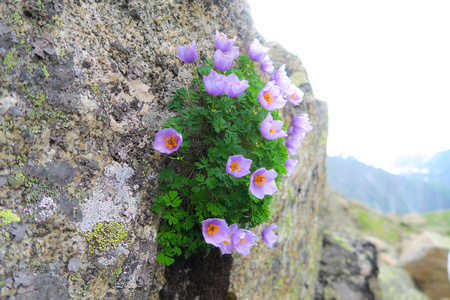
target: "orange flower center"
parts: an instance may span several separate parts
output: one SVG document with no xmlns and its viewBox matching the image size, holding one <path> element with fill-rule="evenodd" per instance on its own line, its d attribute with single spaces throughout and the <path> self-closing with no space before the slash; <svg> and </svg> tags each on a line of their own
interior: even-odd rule
<svg viewBox="0 0 450 300">
<path fill-rule="evenodd" d="M 228 241 L 224 240 L 223 243 L 226 244 L 230 244 Z"/>
<path fill-rule="evenodd" d="M 290 98 L 293 98 L 297 95 L 295 93 L 291 95 Z"/>
<path fill-rule="evenodd" d="M 177 146 L 177 137 L 170 134 L 165 136 L 164 135 L 165 146 L 171 149 Z"/>
<path fill-rule="evenodd" d="M 257 175 L 254 179 L 254 180 L 257 185 L 262 186 L 264 184 L 266 184 L 266 176 L 262 174 Z"/>
<path fill-rule="evenodd" d="M 246 237 L 242 238 L 244 239 L 241 239 L 239 243 L 241 244 L 245 243 L 246 239 Z"/>
<path fill-rule="evenodd" d="M 230 167 L 232 171 L 240 171 L 240 164 L 237 160 L 236 162 L 231 162 Z"/>
<path fill-rule="evenodd" d="M 215 235 L 219 230 L 219 229 L 216 225 L 212 224 L 209 224 L 208 228 L 207 228 L 209 236 L 210 235 Z"/>
<path fill-rule="evenodd" d="M 271 91 L 267 91 L 269 92 L 263 93 L 263 95 L 268 104 L 271 104 L 273 102 L 274 98 L 270 92 Z"/>
<path fill-rule="evenodd" d="M 275 127 L 271 126 L 269 133 L 272 134 L 275 132 L 274 128 Z"/>
</svg>

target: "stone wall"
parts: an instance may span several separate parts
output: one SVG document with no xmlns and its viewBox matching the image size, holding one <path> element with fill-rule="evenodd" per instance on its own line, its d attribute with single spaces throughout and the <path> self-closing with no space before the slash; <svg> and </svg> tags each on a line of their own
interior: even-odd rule
<svg viewBox="0 0 450 300">
<path fill-rule="evenodd" d="M 181 63 L 175 54 L 177 46 L 196 40 L 200 58 L 211 57 L 214 49 L 213 42 L 216 29 L 238 37 L 237 45 L 245 52 L 252 39 L 257 35 L 253 27 L 247 2 L 241 0 L 189 1 L 161 1 L 5 0 L 0 3 L 0 263 L 0 298 L 13 296 L 17 299 L 145 299 L 170 298 L 170 293 L 164 293 L 170 271 L 155 262 L 159 219 L 150 209 L 158 190 L 158 172 L 168 164 L 167 158 L 152 149 L 154 135 L 170 115 L 166 106 L 176 89 L 188 84 L 192 78 L 190 66 Z M 250 257 L 236 257 L 228 282 L 230 293 L 241 296 L 258 290 L 264 299 L 271 293 L 287 295 L 294 294 L 306 297 L 312 293 L 312 277 L 316 276 L 321 240 L 318 219 L 325 175 L 326 109 L 324 104 L 315 100 L 311 92 L 300 108 L 283 112 L 288 121 L 298 112 L 309 112 L 315 128 L 306 138 L 299 155 L 300 165 L 296 174 L 284 181 L 282 190 L 273 205 L 274 220 L 279 226 L 279 242 L 272 252 L 261 247 Z M 309 91 L 307 77 L 298 58 L 287 69 Z M 189 286 L 188 282 L 178 281 L 178 286 Z M 266 291 L 257 286 L 267 282 Z M 256 270 L 266 275 L 255 278 Z M 278 55 L 288 55 L 277 47 Z M 193 294 L 203 294 L 198 288 Z"/>
</svg>

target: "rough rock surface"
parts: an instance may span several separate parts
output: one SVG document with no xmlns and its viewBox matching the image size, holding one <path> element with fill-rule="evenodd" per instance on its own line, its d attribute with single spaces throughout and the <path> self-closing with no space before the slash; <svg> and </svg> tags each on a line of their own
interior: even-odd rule
<svg viewBox="0 0 450 300">
<path fill-rule="evenodd" d="M 315 299 L 319 300 L 338 299 L 354 300 L 365 299 L 379 299 L 379 295 L 377 279 L 378 271 L 377 252 L 375 246 L 369 242 L 361 240 L 357 240 L 349 241 L 337 235 L 325 235 L 323 241 L 323 248 L 321 264 L 318 281 L 319 283 L 316 287 Z"/>
<path fill-rule="evenodd" d="M 428 296 L 422 292 L 418 290 L 414 282 L 409 273 L 405 270 L 401 268 L 392 266 L 385 266 L 381 265 L 378 280 L 383 300 L 431 300 Z"/>
<path fill-rule="evenodd" d="M 447 269 L 448 255 L 450 248 L 450 237 L 444 236 L 434 232 L 425 232 L 413 240 L 406 247 L 400 258 L 400 262 L 403 266 L 411 275 L 419 288 L 433 300 L 439 300 L 442 298 L 450 298 L 450 287 Z"/>
<path fill-rule="evenodd" d="M 308 113 L 314 129 L 306 135 L 295 159 L 299 160 L 297 171 L 289 177 L 285 178 L 271 205 L 272 219 L 255 230 L 259 235 L 268 224 L 275 223 L 278 227 L 275 231 L 278 235 L 278 240 L 273 249 L 269 249 L 260 238 L 258 247 L 252 248 L 252 254 L 245 257 L 240 255 L 233 255 L 234 259 L 230 283 L 230 293 L 235 293 L 238 299 L 269 299 L 273 298 L 308 299 L 314 295 L 314 286 L 319 270 L 322 239 L 322 206 L 324 199 L 324 185 L 326 180 L 325 165 L 326 160 L 327 114 L 326 104 L 315 99 L 311 89 L 305 89 L 309 85 L 307 74 L 299 58 L 283 49 L 280 45 L 272 43 L 270 54 L 275 63 L 276 67 L 286 64 L 286 70 L 295 85 L 300 86 L 306 93 L 304 100 L 301 104 L 295 107 L 287 104 L 283 110 L 284 119 L 289 123 L 293 117 L 303 112 Z"/>
<path fill-rule="evenodd" d="M 238 38 L 238 46 L 245 50 L 255 35 L 247 3 L 240 0 L 192 1 L 188 0 L 154 1 L 130 0 L 114 1 L 53 0 L 25 1 L 5 0 L 0 3 L 0 263 L 0 298 L 35 299 L 151 299 L 176 297 L 177 291 L 166 292 L 173 274 L 186 273 L 193 262 L 180 263 L 168 270 L 155 262 L 159 219 L 150 209 L 158 190 L 158 172 L 167 165 L 167 159 L 151 148 L 153 137 L 168 117 L 167 104 L 176 89 L 186 85 L 192 78 L 190 66 L 181 63 L 175 55 L 177 45 L 196 40 L 200 58 L 212 57 L 214 31 L 218 29 Z M 262 247 L 250 258 L 237 257 L 229 280 L 222 280 L 224 294 L 230 284 L 230 292 L 240 296 L 254 290 L 268 297 L 268 291 L 274 290 L 281 295 L 312 296 L 321 242 L 318 220 L 325 173 L 326 107 L 309 93 L 306 100 L 296 112 L 308 112 L 315 128 L 306 138 L 299 155 L 300 165 L 296 174 L 285 181 L 277 202 L 273 203 L 274 220 L 279 226 L 280 241 L 271 254 Z M 188 299 L 200 295 L 212 295 L 204 291 L 212 286 L 187 280 L 176 282 Z M 306 91 L 311 91 L 299 59 L 288 71 Z M 218 275 L 227 278 L 232 262 L 229 257 L 219 257 L 224 270 Z M 198 259 L 196 266 L 208 277 L 208 263 Z M 271 270 L 264 276 L 248 277 L 256 271 Z M 295 111 L 285 110 L 286 120 L 291 119 Z M 266 293 L 260 286 L 268 282 Z"/>
</svg>

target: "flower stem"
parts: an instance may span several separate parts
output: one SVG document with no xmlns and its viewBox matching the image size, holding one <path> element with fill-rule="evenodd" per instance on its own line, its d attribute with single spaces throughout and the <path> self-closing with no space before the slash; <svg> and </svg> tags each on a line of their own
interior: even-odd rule
<svg viewBox="0 0 450 300">
<path fill-rule="evenodd" d="M 195 66 L 193 62 L 191 65 L 192 65 L 195 75 L 197 79 L 198 87 L 199 85 L 200 92 L 202 96 L 203 102 L 203 106 L 206 106 L 206 101 L 202 90 L 199 76 L 196 66 Z"/>
<path fill-rule="evenodd" d="M 189 165 L 193 166 L 193 164 L 184 160 L 184 159 L 177 151 L 177 157 L 168 157 L 171 159 L 175 160 L 179 160 Z"/>
<path fill-rule="evenodd" d="M 251 65 L 252 70 L 253 68 L 254 70 L 253 61 L 252 61 L 248 64 L 247 65 L 244 71 L 243 72 L 243 76 L 247 75 L 247 71 Z"/>
<path fill-rule="evenodd" d="M 255 116 L 261 111 L 262 107 L 259 107 L 257 111 L 255 112 L 253 112 L 253 114 L 249 119 L 246 124 L 246 125 L 250 123 L 250 122 L 254 117 Z"/>
</svg>

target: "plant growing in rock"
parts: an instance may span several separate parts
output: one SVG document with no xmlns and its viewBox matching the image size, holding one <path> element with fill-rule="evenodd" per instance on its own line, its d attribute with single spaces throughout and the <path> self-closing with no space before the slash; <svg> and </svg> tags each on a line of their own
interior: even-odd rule
<svg viewBox="0 0 450 300">
<path fill-rule="evenodd" d="M 198 250 L 209 252 L 213 246 L 219 247 L 224 255 L 234 250 L 247 256 L 257 236 L 247 230 L 269 220 L 270 213 L 268 208 L 283 174 L 287 174 L 286 165 L 292 170 L 296 161 L 288 160 L 288 148 L 282 138 L 289 136 L 291 152 L 300 146 L 300 141 L 311 128 L 309 121 L 302 117 L 288 131 L 277 110 L 285 105 L 287 100 L 297 106 L 302 100 L 303 92 L 291 84 L 283 66 L 274 73 L 266 85 L 260 80 L 255 70 L 255 62 L 261 62 L 262 71 L 271 74 L 275 69 L 268 55 L 269 48 L 263 47 L 256 38 L 249 48 L 249 55 L 239 55 L 239 48 L 233 45 L 236 39 L 228 39 L 225 34 L 217 32 L 215 43 L 217 48 L 213 59 L 206 59 L 206 65 L 196 67 L 197 54 L 195 42 L 178 48 L 177 55 L 182 61 L 192 64 L 196 76 L 189 87 L 178 89 L 169 105 L 170 109 L 178 113 L 177 117 L 170 118 L 161 131 L 156 134 L 153 147 L 159 152 L 169 154 L 171 159 L 181 162 L 177 167 L 162 170 L 160 176 L 161 181 L 160 188 L 165 193 L 157 197 L 153 207 L 154 212 L 162 213 L 163 221 L 157 238 L 162 246 L 157 258 L 160 263 L 173 264 L 175 254 L 188 257 Z M 271 248 L 277 236 L 271 231 L 277 226 L 272 226 L 263 235 L 264 242 Z"/>
</svg>

